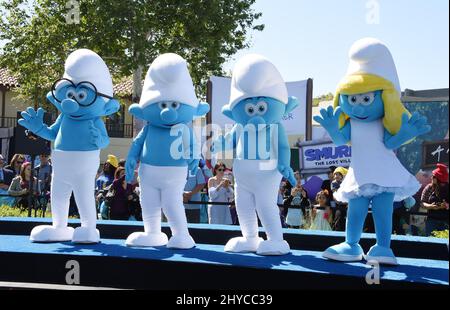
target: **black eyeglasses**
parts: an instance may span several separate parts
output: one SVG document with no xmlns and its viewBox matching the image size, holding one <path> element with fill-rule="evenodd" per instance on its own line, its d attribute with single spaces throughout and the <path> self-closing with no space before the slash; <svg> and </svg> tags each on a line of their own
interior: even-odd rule
<svg viewBox="0 0 450 310">
<path fill-rule="evenodd" d="M 75 101 L 81 106 L 86 107 L 90 106 L 96 101 L 99 96 L 109 99 L 115 99 L 112 97 L 99 92 L 96 87 L 93 83 L 87 81 L 83 81 L 77 84 L 70 80 L 65 78 L 63 78 L 58 80 L 53 83 L 51 93 L 52 91 L 52 96 L 57 102 L 61 103 L 66 97 Z M 72 87 L 76 89 L 80 88 L 80 90 L 85 90 L 84 92 L 80 91 L 75 93 L 75 91 L 66 93 L 65 98 L 58 98 L 56 94 L 56 87 L 65 82 L 68 82 Z M 88 90 L 94 91 L 95 95 L 92 100 L 86 103 L 79 102 L 85 100 L 88 96 Z"/>
</svg>

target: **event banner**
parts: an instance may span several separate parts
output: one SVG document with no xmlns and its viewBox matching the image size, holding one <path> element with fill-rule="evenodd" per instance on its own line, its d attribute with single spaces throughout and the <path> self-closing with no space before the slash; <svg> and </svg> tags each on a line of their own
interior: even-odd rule
<svg viewBox="0 0 450 310">
<path fill-rule="evenodd" d="M 350 165 L 351 159 L 351 146 L 347 145 L 337 146 L 331 142 L 325 143 L 318 143 L 307 145 L 301 145 L 301 169 L 320 169 L 327 168 L 331 166 L 342 166 L 346 167 Z"/>
</svg>

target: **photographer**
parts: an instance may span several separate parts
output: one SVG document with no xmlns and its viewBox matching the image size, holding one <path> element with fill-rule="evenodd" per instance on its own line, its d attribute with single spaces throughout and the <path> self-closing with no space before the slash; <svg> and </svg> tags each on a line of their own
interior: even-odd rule
<svg viewBox="0 0 450 310">
<path fill-rule="evenodd" d="M 134 200 L 133 191 L 133 186 L 125 181 L 125 168 L 119 166 L 115 173 L 115 178 L 105 198 L 105 203 L 109 208 L 109 219 L 114 220 L 129 220 L 131 215 L 130 208 L 130 203 Z"/>
<path fill-rule="evenodd" d="M 306 208 L 310 208 L 311 204 L 308 198 L 307 192 L 299 183 L 297 186 L 293 187 L 291 191 L 291 195 L 285 200 L 284 205 L 291 206 L 288 210 L 286 219 L 286 223 L 289 228 L 302 228 L 306 224 L 305 220 Z"/>
<path fill-rule="evenodd" d="M 214 166 L 213 172 L 213 177 L 209 179 L 208 184 L 208 190 L 211 203 L 212 202 L 230 202 L 234 200 L 234 191 L 231 184 L 230 180 L 224 176 L 226 167 L 224 163 L 219 163 Z M 208 222 L 211 224 L 220 224 L 231 225 L 232 221 L 230 209 L 230 205 L 208 205 Z"/>
<path fill-rule="evenodd" d="M 426 236 L 431 236 L 432 232 L 448 229 L 449 225 L 449 207 L 448 202 L 449 202 L 448 173 L 447 166 L 441 164 L 437 164 L 437 168 L 432 173 L 432 182 L 426 186 L 422 193 L 421 199 L 423 206 L 428 212 L 426 223 Z"/>
</svg>

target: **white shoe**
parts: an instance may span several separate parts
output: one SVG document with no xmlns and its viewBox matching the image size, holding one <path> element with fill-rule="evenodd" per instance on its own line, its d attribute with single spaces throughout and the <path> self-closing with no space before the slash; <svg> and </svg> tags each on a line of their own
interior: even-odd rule
<svg viewBox="0 0 450 310">
<path fill-rule="evenodd" d="M 144 232 L 135 232 L 128 236 L 126 243 L 125 241 L 126 246 L 133 247 L 155 247 L 167 245 L 168 241 L 167 235 L 161 232 L 157 233 L 151 233 L 151 234 Z"/>
<path fill-rule="evenodd" d="M 99 243 L 100 241 L 100 234 L 98 230 L 98 229 L 87 227 L 77 227 L 74 231 L 73 235 L 72 240 L 73 243 L 84 244 L 90 244 Z"/>
<path fill-rule="evenodd" d="M 195 247 L 195 243 L 192 237 L 189 235 L 181 234 L 183 235 L 178 235 L 172 236 L 167 244 L 167 248 L 178 249 L 190 249 L 194 247 Z"/>
<path fill-rule="evenodd" d="M 259 255 L 285 255 L 289 253 L 290 253 L 290 247 L 288 243 L 284 240 L 280 241 L 266 240 L 260 243 L 258 248 L 256 252 Z"/>
<path fill-rule="evenodd" d="M 259 237 L 251 238 L 240 237 L 236 237 L 229 240 L 225 246 L 224 250 L 227 252 L 243 253 L 250 252 L 256 252 L 260 244 L 263 240 L 263 239 Z"/>
<path fill-rule="evenodd" d="M 30 235 L 30 241 L 35 242 L 60 242 L 71 241 L 74 233 L 74 228 L 70 227 L 66 227 L 58 228 L 53 226 L 47 225 L 41 225 L 33 228 Z"/>
</svg>

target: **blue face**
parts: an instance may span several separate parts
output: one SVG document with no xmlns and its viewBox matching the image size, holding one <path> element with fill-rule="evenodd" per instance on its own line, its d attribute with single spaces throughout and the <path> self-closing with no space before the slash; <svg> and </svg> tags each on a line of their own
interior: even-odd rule
<svg viewBox="0 0 450 310">
<path fill-rule="evenodd" d="M 352 119 L 368 122 L 376 120 L 382 118 L 384 115 L 384 107 L 382 99 L 382 91 L 376 91 L 367 93 L 351 95 L 340 95 L 340 104 L 342 111 L 346 114 Z"/>
<path fill-rule="evenodd" d="M 98 117 L 110 115 L 117 112 L 120 108 L 120 104 L 116 100 L 107 98 L 100 95 L 93 89 L 89 86 L 85 84 L 75 86 L 71 84 L 64 83 L 63 85 L 57 86 L 53 93 L 51 92 L 47 95 L 47 99 L 63 114 L 74 120 L 89 120 Z"/>
<path fill-rule="evenodd" d="M 164 101 L 152 104 L 151 104 L 146 107 L 141 109 L 141 115 L 138 115 L 131 110 L 130 111 L 132 114 L 149 122 L 151 125 L 164 128 L 169 128 L 178 124 L 187 123 L 191 122 L 196 114 L 197 109 L 189 105 L 181 103 L 174 101 Z"/>
<path fill-rule="evenodd" d="M 278 123 L 282 118 L 286 111 L 286 105 L 283 103 L 275 99 L 266 97 L 251 97 L 243 100 L 236 104 L 232 111 L 232 118 L 238 123 L 242 125 L 252 124 L 256 126 L 261 125 Z"/>
</svg>

